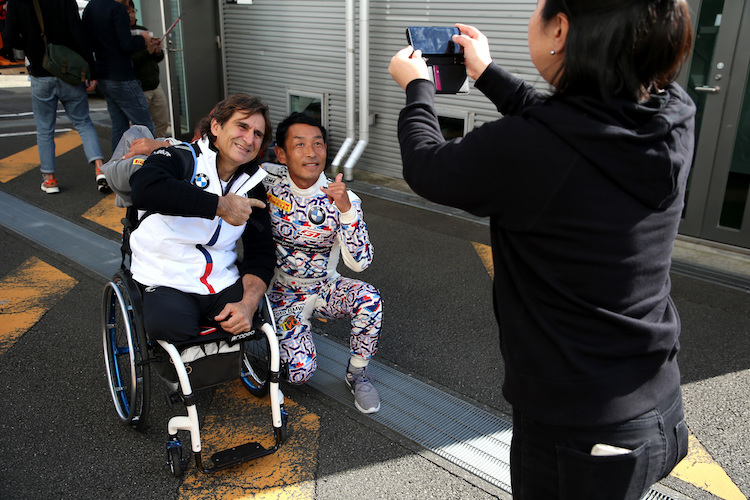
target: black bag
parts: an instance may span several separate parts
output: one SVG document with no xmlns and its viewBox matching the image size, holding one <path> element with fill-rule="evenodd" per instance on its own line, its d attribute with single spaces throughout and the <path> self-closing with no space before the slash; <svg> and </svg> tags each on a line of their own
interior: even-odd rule
<svg viewBox="0 0 750 500">
<path fill-rule="evenodd" d="M 218 341 L 204 344 L 200 344 L 181 350 L 180 354 L 188 374 L 191 386 L 194 391 L 210 387 L 240 378 L 242 367 L 242 347 L 238 345 L 236 347 L 230 346 L 224 341 Z M 180 382 L 171 359 L 165 351 L 162 355 L 157 357 L 154 364 L 158 374 L 167 381 L 173 383 Z"/>
<path fill-rule="evenodd" d="M 46 49 L 42 64 L 47 71 L 69 84 L 74 85 L 79 85 L 90 78 L 90 69 L 88 64 L 82 56 L 72 49 L 66 46 L 62 45 L 48 43 L 44 30 L 44 25 L 38 0 L 34 0 L 34 5 L 36 13 L 42 32 L 42 37 L 45 43 Z"/>
</svg>

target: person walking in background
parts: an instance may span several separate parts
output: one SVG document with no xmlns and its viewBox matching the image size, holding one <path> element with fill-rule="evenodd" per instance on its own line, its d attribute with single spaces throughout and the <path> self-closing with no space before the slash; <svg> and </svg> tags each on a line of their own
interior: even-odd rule
<svg viewBox="0 0 750 500">
<path fill-rule="evenodd" d="M 453 41 L 463 48 L 467 73 L 503 116 L 470 132 L 460 139 L 444 141 L 433 104 L 435 91 L 421 53 L 408 46 L 392 58 L 389 71 L 406 93 L 406 104 L 400 114 L 398 128 L 405 180 L 421 196 L 489 218 L 495 271 L 494 302 L 505 364 L 504 397 L 513 405 L 513 434 L 510 457 L 512 494 L 516 500 L 640 499 L 652 484 L 667 476 L 687 452 L 688 434 L 683 411 L 678 363 L 680 321 L 670 294 L 671 253 L 680 222 L 694 145 L 695 105 L 674 80 L 691 47 L 692 28 L 685 0 L 539 0 L 527 28 L 530 58 L 542 77 L 555 88 L 550 98 L 492 62 L 487 38 L 476 28 L 461 24 Z"/>
<path fill-rule="evenodd" d="M 137 51 L 131 56 L 136 76 L 140 82 L 154 125 L 156 137 L 166 137 L 169 124 L 169 112 L 167 99 L 160 83 L 160 76 L 159 63 L 164 60 L 164 53 L 160 41 L 156 40 L 157 42 Z M 149 30 L 145 27 L 136 24 L 136 10 L 133 1 L 129 0 L 128 11 L 130 18 L 131 33 L 136 35 Z"/>
<path fill-rule="evenodd" d="M 93 90 L 97 81 L 91 81 L 88 89 L 85 84 L 71 85 L 52 75 L 42 65 L 45 52 L 45 44 L 41 34 L 41 29 L 32 0 L 9 0 L 4 38 L 13 48 L 24 52 L 28 61 L 33 113 L 35 122 L 42 180 L 41 190 L 49 194 L 60 192 L 56 174 L 55 147 L 54 137 L 58 102 L 62 103 L 66 114 L 80 135 L 87 161 L 94 166 L 98 189 L 104 192 L 108 191 L 105 177 L 100 171 L 103 161 L 103 156 L 96 130 L 89 114 L 88 90 Z M 38 0 L 44 24 L 45 34 L 49 43 L 64 45 L 74 50 L 93 66 L 92 54 L 84 37 L 76 2 L 72 0 Z"/>
<path fill-rule="evenodd" d="M 83 27 L 95 54 L 96 64 L 93 72 L 98 80 L 98 87 L 106 101 L 112 124 L 111 146 L 114 151 L 122 135 L 130 126 L 130 122 L 135 125 L 144 125 L 155 135 L 154 126 L 141 85 L 136 77 L 131 58 L 132 54 L 141 49 L 152 46 L 157 42 L 152 40 L 147 30 L 137 35 L 132 35 L 130 31 L 130 21 L 127 9 L 127 0 L 90 0 L 83 13 Z"/>
</svg>

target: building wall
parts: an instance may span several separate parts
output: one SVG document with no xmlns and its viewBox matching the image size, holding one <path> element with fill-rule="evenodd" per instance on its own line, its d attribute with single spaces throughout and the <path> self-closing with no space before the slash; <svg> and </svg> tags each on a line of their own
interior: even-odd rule
<svg viewBox="0 0 750 500">
<path fill-rule="evenodd" d="M 330 155 L 331 159 L 346 137 L 345 52 L 345 2 L 341 0 L 258 0 L 251 5 L 222 4 L 227 93 L 246 92 L 263 97 L 270 104 L 273 123 L 277 123 L 287 114 L 286 91 L 290 89 L 327 93 L 327 105 Z M 535 0 L 457 2 L 453 0 L 370 0 L 370 95 L 369 110 L 375 117 L 369 131 L 370 142 L 355 168 L 401 178 L 401 164 L 396 132 L 398 114 L 404 102 L 403 92 L 388 74 L 388 64 L 393 54 L 406 45 L 405 28 L 410 25 L 447 26 L 460 22 L 476 26 L 488 36 L 495 61 L 509 70 L 543 89 L 548 88 L 531 63 L 527 48 L 527 21 L 536 4 Z M 475 126 L 498 117 L 497 110 L 472 86 L 468 96 L 436 96 L 437 112 L 464 115 L 469 112 Z M 358 34 L 355 67 L 359 65 Z M 357 75 L 356 86 L 358 96 L 359 82 Z M 359 20 L 358 9 L 354 19 Z"/>
</svg>

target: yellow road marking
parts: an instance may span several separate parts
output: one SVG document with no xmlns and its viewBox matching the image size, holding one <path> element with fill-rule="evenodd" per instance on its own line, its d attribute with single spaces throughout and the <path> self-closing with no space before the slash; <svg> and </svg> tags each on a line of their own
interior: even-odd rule
<svg viewBox="0 0 750 500">
<path fill-rule="evenodd" d="M 671 475 L 711 493 L 724 500 L 747 500 L 746 497 L 732 481 L 723 469 L 717 464 L 695 436 L 691 434 L 689 438 L 689 448 L 687 457 L 676 466 Z"/>
<path fill-rule="evenodd" d="M 748 500 L 719 465 L 715 462 L 694 435 L 689 436 L 689 452 L 687 457 L 676 466 L 671 475 L 707 491 L 725 500 Z M 478 243 L 472 242 L 474 248 L 484 265 L 490 277 L 494 278 L 494 266 L 490 246 Z"/>
<path fill-rule="evenodd" d="M 39 154 L 37 146 L 33 146 L 10 156 L 0 159 L 0 182 L 7 182 L 31 170 L 40 166 Z M 69 131 L 55 137 L 55 143 L 56 147 L 55 151 L 56 157 L 64 154 L 81 145 L 80 137 L 76 131 Z"/>
<path fill-rule="evenodd" d="M 490 278 L 494 279 L 494 264 L 490 245 L 481 244 L 476 242 L 472 242 L 475 250 L 485 267 L 490 277 Z"/>
<path fill-rule="evenodd" d="M 100 201 L 93 207 L 83 214 L 83 218 L 90 220 L 98 224 L 108 228 L 118 233 L 122 233 L 122 224 L 121 219 L 125 217 L 126 212 L 125 208 L 115 206 L 115 193 L 111 193 Z"/>
<path fill-rule="evenodd" d="M 0 348 L 0 354 L 6 351 L 31 327 L 38 322 L 45 313 L 61 298 L 77 284 L 77 280 L 32 256 L 11 274 L 0 280 Z"/>
<path fill-rule="evenodd" d="M 179 490 L 179 499 L 241 499 L 245 498 L 264 499 L 306 500 L 314 498 L 315 490 L 314 472 L 317 467 L 317 459 L 319 435 L 319 417 L 286 397 L 285 406 L 289 414 L 288 439 L 274 454 L 211 474 L 202 474 L 196 469 L 192 460 L 187 468 L 184 481 Z M 272 428 L 269 397 L 258 399 L 248 393 L 239 381 L 235 383 L 221 385 L 217 389 L 201 430 L 202 455 L 204 464 L 210 464 L 210 456 L 215 452 L 252 441 L 258 442 L 266 448 L 273 446 L 275 440 Z"/>
</svg>

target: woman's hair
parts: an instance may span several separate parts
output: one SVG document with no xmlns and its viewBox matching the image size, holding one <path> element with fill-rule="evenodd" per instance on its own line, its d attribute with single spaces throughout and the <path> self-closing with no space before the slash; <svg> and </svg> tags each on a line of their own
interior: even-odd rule
<svg viewBox="0 0 750 500">
<path fill-rule="evenodd" d="M 649 90 L 663 88 L 674 80 L 688 56 L 692 43 L 692 28 L 688 6 L 685 0 L 546 0 L 546 4 L 541 14 L 543 21 L 547 22 L 560 12 L 568 18 L 569 28 L 563 56 L 564 61 L 555 83 L 557 93 L 593 93 L 607 99 L 624 93 L 638 100 L 647 98 Z"/>
<path fill-rule="evenodd" d="M 241 94 L 234 94 L 219 102 L 208 115 L 201 119 L 196 128 L 194 140 L 207 135 L 211 143 L 215 143 L 216 137 L 211 131 L 211 123 L 214 119 L 223 127 L 236 111 L 244 114 L 243 118 L 259 113 L 263 116 L 265 124 L 265 129 L 260 151 L 262 153 L 270 142 L 272 137 L 272 128 L 269 108 L 267 104 L 260 98 L 239 93 Z"/>
</svg>

